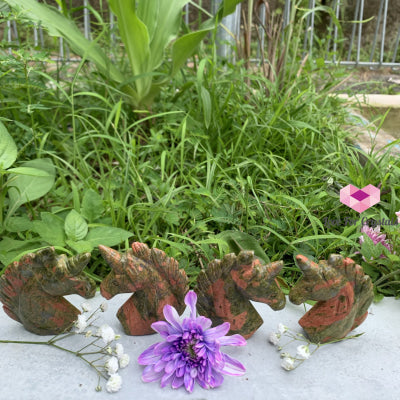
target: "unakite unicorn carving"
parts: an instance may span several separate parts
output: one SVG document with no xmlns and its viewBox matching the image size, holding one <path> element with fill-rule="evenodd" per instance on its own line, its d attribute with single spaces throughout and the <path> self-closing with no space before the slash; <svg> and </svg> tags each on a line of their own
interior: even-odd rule
<svg viewBox="0 0 400 400">
<path fill-rule="evenodd" d="M 68 259 L 65 255 L 57 255 L 54 248 L 46 248 L 35 253 L 26 254 L 20 260 L 9 265 L 0 279 L 0 299 L 3 304 L 3 309 L 9 317 L 23 324 L 27 330 L 40 335 L 46 335 L 63 333 L 71 328 L 80 313 L 80 311 L 66 300 L 62 295 L 75 294 L 88 298 L 95 296 L 96 285 L 94 281 L 83 274 L 82 271 L 90 259 L 90 253 L 82 254 Z"/>
<path fill-rule="evenodd" d="M 134 293 L 119 309 L 117 316 L 123 326 L 125 333 L 131 335 L 144 335 L 156 333 L 150 326 L 154 322 L 164 319 L 163 312 L 164 305 L 170 304 L 181 314 L 185 308 L 184 297 L 188 290 L 188 283 L 185 271 L 180 269 L 177 261 L 169 257 L 162 251 L 155 248 L 151 249 L 145 244 L 136 242 L 132 244 L 132 249 L 123 254 L 105 246 L 99 246 L 100 252 L 112 269 L 110 273 L 103 281 L 100 287 L 102 295 L 108 299 L 119 293 Z"/>
<path fill-rule="evenodd" d="M 364 274 L 362 267 L 356 264 L 352 259 L 333 254 L 327 260 L 322 260 L 317 264 L 309 260 L 304 255 L 298 255 L 296 259 L 299 267 L 303 272 L 303 276 L 290 291 L 289 298 L 295 304 L 300 304 L 308 300 L 318 301 L 298 322 L 303 328 L 312 342 L 321 343 L 345 337 L 348 333 L 360 325 L 368 315 L 368 309 L 373 299 L 373 287 L 370 277 Z"/>
<path fill-rule="evenodd" d="M 231 327 L 229 334 L 238 333 L 248 339 L 262 325 L 263 321 L 261 317 L 250 302 L 251 300 L 268 304 L 273 310 L 279 310 L 285 307 L 285 297 L 279 286 L 276 278 L 283 266 L 282 260 L 269 264 L 264 264 L 259 258 L 255 257 L 253 251 L 241 251 L 237 256 L 233 253 L 227 255 L 221 260 L 213 260 L 205 271 L 201 271 L 197 279 L 197 286 L 196 290 L 198 297 L 197 307 L 200 314 L 212 319 L 213 325 L 218 325 L 224 322 L 229 322 Z"/>
</svg>

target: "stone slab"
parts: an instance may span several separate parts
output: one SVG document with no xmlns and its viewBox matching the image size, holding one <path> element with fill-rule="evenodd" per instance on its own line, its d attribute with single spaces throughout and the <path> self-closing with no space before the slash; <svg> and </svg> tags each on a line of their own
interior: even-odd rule
<svg viewBox="0 0 400 400">
<path fill-rule="evenodd" d="M 275 400 L 374 400 L 379 399 L 400 400 L 400 301 L 387 297 L 381 302 L 370 307 L 368 319 L 354 333 L 366 333 L 361 337 L 322 347 L 296 370 L 288 372 L 281 368 L 279 353 L 268 341 L 269 332 L 275 330 L 280 321 L 291 329 L 302 332 L 296 321 L 304 314 L 304 306 L 295 306 L 288 302 L 284 310 L 274 312 L 264 304 L 254 303 L 265 322 L 248 342 L 247 346 L 238 348 L 227 347 L 225 352 L 238 359 L 246 366 L 247 372 L 243 377 L 226 377 L 222 387 L 206 391 L 197 385 L 191 395 L 183 389 L 160 388 L 158 383 L 144 383 L 141 379 L 142 367 L 135 362 L 140 353 L 160 338 L 156 335 L 139 337 L 127 336 L 123 333 L 122 327 L 115 316 L 116 310 L 130 295 L 118 295 L 108 302 L 110 307 L 101 317 L 99 324 L 106 323 L 113 327 L 116 333 L 121 334 L 120 342 L 132 359 L 128 367 L 119 371 L 124 383 L 119 393 L 96 392 L 97 376 L 93 370 L 74 356 L 46 346 L 11 344 L 0 344 L 1 353 L 0 382 L 0 399 L 9 400 L 101 400 L 105 399 L 126 400 L 184 399 Z M 40 337 L 26 332 L 20 324 L 12 320 L 0 310 L 0 339 L 25 340 L 41 340 L 48 337 Z M 95 307 L 105 300 L 98 294 L 88 302 Z M 77 296 L 67 296 L 76 306 L 84 300 Z M 295 353 L 297 343 L 288 348 L 289 352 Z"/>
</svg>

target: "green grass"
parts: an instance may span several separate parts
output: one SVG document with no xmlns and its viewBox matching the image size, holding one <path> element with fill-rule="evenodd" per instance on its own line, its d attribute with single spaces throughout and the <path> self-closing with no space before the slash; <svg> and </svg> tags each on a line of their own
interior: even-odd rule
<svg viewBox="0 0 400 400">
<path fill-rule="evenodd" d="M 76 74 L 68 75 L 66 71 L 53 75 L 38 63 L 31 67 L 25 53 L 15 59 L 3 58 L 0 64 L 1 106 L 0 117 L 19 146 L 19 163 L 35 157 L 51 157 L 57 169 L 57 182 L 46 197 L 20 208 L 17 215 L 36 220 L 43 211 L 61 213 L 76 207 L 86 189 L 92 189 L 102 196 L 106 223 L 133 232 L 132 239 L 163 250 L 177 259 L 194 283 L 198 272 L 214 258 L 220 258 L 231 249 L 217 234 L 232 231 L 246 232 L 254 237 L 271 260 L 285 260 L 283 276 L 290 285 L 300 274 L 294 263 L 294 255 L 301 253 L 316 260 L 334 253 L 352 256 L 359 248 L 360 226 L 326 227 L 322 221 L 348 217 L 359 220 L 359 214 L 339 202 L 339 189 L 351 183 L 361 188 L 369 184 L 381 185 L 381 202 L 367 213 L 372 216 L 382 211 L 392 218 L 400 208 L 400 201 L 397 195 L 400 185 L 400 161 L 388 155 L 380 158 L 375 154 L 363 155 L 352 144 L 345 127 L 349 124 L 347 111 L 339 101 L 327 93 L 338 82 L 332 72 L 318 69 L 309 61 L 301 71 L 287 72 L 287 78 L 271 83 L 259 73 L 246 71 L 241 65 L 220 65 L 206 55 L 192 68 L 186 68 L 163 90 L 151 110 L 134 110 L 125 102 L 122 94 L 85 66 L 79 66 Z M 109 270 L 95 249 L 88 272 L 100 281 Z M 2 232 L 3 236 L 18 240 L 41 240 L 34 231 Z M 316 88 L 316 75 L 329 82 Z M 384 274 L 376 267 L 374 279 L 380 279 Z M 13 62 L 13 81 L 8 71 Z M 119 248 L 126 249 L 127 242 Z"/>
</svg>

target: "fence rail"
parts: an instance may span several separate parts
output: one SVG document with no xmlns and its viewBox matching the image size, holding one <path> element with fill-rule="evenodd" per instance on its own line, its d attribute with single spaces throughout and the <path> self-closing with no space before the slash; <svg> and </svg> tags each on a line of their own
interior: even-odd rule
<svg viewBox="0 0 400 400">
<path fill-rule="evenodd" d="M 391 7 L 397 0 L 381 0 L 375 15 L 365 20 L 365 0 L 356 0 L 353 15 L 346 21 L 345 4 L 339 0 L 333 0 L 324 8 L 315 0 L 308 0 L 308 6 L 309 12 L 305 21 L 302 40 L 304 53 L 323 59 L 326 64 L 339 64 L 347 66 L 383 67 L 400 68 L 399 44 L 400 40 L 400 13 L 397 19 L 397 23 L 388 25 L 388 13 Z M 226 29 L 219 29 L 217 37 L 218 53 L 220 57 L 234 59 L 234 46 L 239 38 L 243 36 L 243 11 L 239 3 L 235 13 L 225 18 L 222 23 Z M 252 34 L 252 40 L 258 40 L 257 53 L 253 60 L 259 61 L 261 52 L 268 44 L 268 40 L 262 30 L 262 25 L 267 25 L 266 14 L 266 3 L 260 2 L 258 8 L 253 11 L 258 15 L 253 20 L 253 28 L 260 30 L 258 35 Z M 2 42 L 4 47 L 21 45 L 22 40 L 18 30 L 18 23 L 13 20 L 8 20 L 0 26 L 0 30 L 3 34 Z M 89 0 L 83 0 L 83 31 L 86 38 L 91 38 L 91 15 L 89 6 Z M 54 59 L 60 61 L 76 61 L 79 59 L 71 57 L 67 45 L 59 38 L 57 55 Z M 286 0 L 284 6 L 282 14 L 283 29 L 291 23 L 292 10 L 295 6 L 293 0 Z M 45 41 L 46 34 L 41 27 L 35 26 L 33 30 L 33 46 L 46 48 Z M 189 16 L 194 13 L 198 13 L 198 9 L 191 4 L 187 4 L 184 9 L 184 20 L 189 26 Z M 212 0 L 210 10 L 213 14 L 222 0 Z M 109 22 L 112 32 L 115 24 L 114 17 L 110 11 L 109 16 Z M 340 26 L 334 21 L 340 21 L 348 27 L 342 33 Z M 0 12 L 5 9 L 0 0 Z M 115 40 L 115 32 L 111 34 L 111 40 Z M 321 14 L 324 18 L 321 26 Z M 368 34 L 364 31 L 368 27 Z"/>
</svg>

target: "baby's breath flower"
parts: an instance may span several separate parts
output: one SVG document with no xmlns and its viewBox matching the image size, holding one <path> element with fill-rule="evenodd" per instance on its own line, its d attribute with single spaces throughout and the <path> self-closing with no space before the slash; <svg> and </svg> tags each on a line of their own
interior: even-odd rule
<svg viewBox="0 0 400 400">
<path fill-rule="evenodd" d="M 92 309 L 91 305 L 87 302 L 83 302 L 81 305 L 82 310 L 85 312 L 90 312 Z"/>
<path fill-rule="evenodd" d="M 76 322 L 75 321 L 76 333 L 81 333 L 86 329 L 87 325 L 87 320 L 85 315 L 79 313 L 78 318 Z"/>
<path fill-rule="evenodd" d="M 106 352 L 111 355 L 112 354 L 112 350 L 111 346 L 109 346 L 106 348 Z"/>
<path fill-rule="evenodd" d="M 290 356 L 288 357 L 284 357 L 282 361 L 281 366 L 282 368 L 288 371 L 293 370 L 295 366 L 294 365 L 294 359 Z"/>
<path fill-rule="evenodd" d="M 297 347 L 297 357 L 304 359 L 309 359 L 310 355 L 309 345 L 301 345 Z"/>
<path fill-rule="evenodd" d="M 130 359 L 130 358 L 128 354 L 123 354 L 118 357 L 119 365 L 120 368 L 124 368 L 129 365 Z"/>
<path fill-rule="evenodd" d="M 103 312 L 107 311 L 108 307 L 108 304 L 106 302 L 102 302 L 104 303 L 101 303 L 100 308 L 101 311 Z"/>
<path fill-rule="evenodd" d="M 279 344 L 280 336 L 282 336 L 278 333 L 272 332 L 269 336 L 269 342 L 276 346 Z"/>
<path fill-rule="evenodd" d="M 115 352 L 117 356 L 119 356 L 123 355 L 124 349 L 122 344 L 118 343 L 117 343 L 115 347 Z"/>
<path fill-rule="evenodd" d="M 117 392 L 121 389 L 122 383 L 122 379 L 120 375 L 116 374 L 112 374 L 108 380 L 106 384 L 106 390 L 110 393 Z"/>
<path fill-rule="evenodd" d="M 108 359 L 105 364 L 105 369 L 106 369 L 108 374 L 111 376 L 114 374 L 118 371 L 119 367 L 118 359 L 116 357 L 112 357 Z"/>
<path fill-rule="evenodd" d="M 102 325 L 98 330 L 96 334 L 96 336 L 101 336 L 105 344 L 106 343 L 107 344 L 115 340 L 116 336 L 113 329 L 110 326 L 106 325 Z"/>
<path fill-rule="evenodd" d="M 85 332 L 85 336 L 86 338 L 91 337 L 93 333 L 91 332 L 93 331 L 89 330 Z"/>
<path fill-rule="evenodd" d="M 101 392 L 102 390 L 102 386 L 99 385 L 95 388 L 96 392 Z"/>
<path fill-rule="evenodd" d="M 278 328 L 279 335 L 280 333 L 281 335 L 285 333 L 288 329 L 288 327 L 287 327 L 281 323 L 279 323 Z"/>
</svg>

